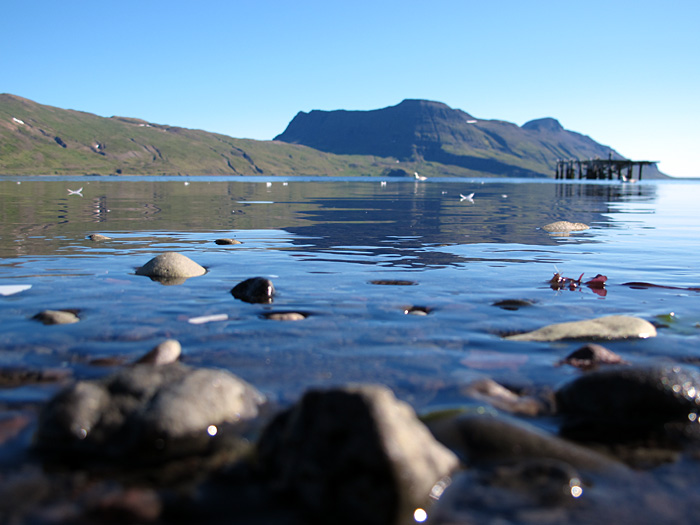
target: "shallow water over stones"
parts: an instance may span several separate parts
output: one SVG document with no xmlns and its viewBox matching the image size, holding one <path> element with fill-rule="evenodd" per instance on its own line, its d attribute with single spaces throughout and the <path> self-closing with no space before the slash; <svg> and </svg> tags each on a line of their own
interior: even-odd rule
<svg viewBox="0 0 700 525">
<path fill-rule="evenodd" d="M 236 375 L 260 391 L 280 411 L 297 403 L 308 390 L 357 383 L 382 384 L 426 418 L 455 414 L 488 414 L 528 421 L 543 440 L 566 437 L 555 446 L 566 449 L 567 441 L 639 468 L 625 484 L 566 457 L 516 457 L 503 453 L 493 462 L 457 472 L 440 505 L 426 510 L 435 523 L 498 521 L 575 523 L 624 517 L 683 523 L 698 500 L 692 493 L 698 479 L 697 414 L 683 404 L 687 422 L 661 420 L 668 426 L 631 444 L 565 432 L 584 428 L 542 393 L 568 392 L 580 377 L 614 368 L 682 366 L 692 378 L 699 362 L 700 311 L 696 254 L 700 252 L 700 220 L 696 206 L 699 185 L 692 183 L 594 184 L 465 180 L 412 182 L 360 180 L 317 180 L 205 179 L 174 180 L 85 178 L 82 200 L 65 195 L 65 180 L 0 180 L 0 325 L 0 488 L 2 495 L 34 485 L 31 509 L 1 508 L 13 516 L 43 518 L 72 509 L 69 518 L 89 522 L 97 508 L 158 517 L 168 523 L 180 511 L 160 484 L 144 489 L 105 481 L 89 489 L 73 469 L 48 479 L 29 452 L 40 411 L 58 391 L 80 381 L 101 381 L 126 368 L 165 341 L 178 341 L 183 365 L 192 369 L 221 369 Z M 507 338 L 549 325 L 612 316 L 638 317 L 654 325 L 657 337 L 599 341 L 625 364 L 596 363 L 596 367 L 557 366 L 583 343 L 577 340 L 521 341 Z M 294 519 L 247 467 L 231 467 L 186 504 L 189 517 L 201 512 L 200 500 L 225 507 L 233 496 L 262 522 L 293 523 Z M 135 268 L 168 251 L 184 255 L 207 271 L 167 287 L 135 273 Z M 256 275 L 275 287 L 262 301 L 239 299 L 231 290 Z M 604 274 L 606 294 L 586 286 L 550 287 L 553 272 L 583 282 Z M 43 325 L 32 317 L 44 311 L 78 312 L 78 323 Z M 590 228 L 554 236 L 542 227 L 558 221 L 587 224 Z M 548 498 L 576 477 L 581 481 L 579 497 Z M 620 415 L 604 413 L 605 418 L 637 417 L 641 409 L 619 398 Z M 630 400 L 641 383 L 618 378 Z M 603 405 L 596 395 L 577 385 L 578 398 Z M 460 201 L 459 194 L 476 193 L 473 204 Z M 171 468 L 186 473 L 189 458 Z M 217 240 L 236 238 L 242 244 L 220 245 Z"/>
</svg>

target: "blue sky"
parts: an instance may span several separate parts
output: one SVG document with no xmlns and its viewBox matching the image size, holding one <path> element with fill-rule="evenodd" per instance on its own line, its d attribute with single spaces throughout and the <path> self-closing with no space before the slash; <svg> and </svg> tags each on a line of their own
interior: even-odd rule
<svg viewBox="0 0 700 525">
<path fill-rule="evenodd" d="M 434 99 L 483 119 L 500 119 L 520 124 L 539 117 L 556 117 L 565 128 L 585 134 L 635 160 L 659 160 L 662 171 L 675 176 L 700 176 L 696 153 L 700 145 L 700 5 L 697 0 L 647 1 L 589 0 L 582 2 L 504 0 L 364 1 L 269 0 L 213 1 L 146 0 L 113 2 L 5 0 L 2 7 L 3 27 L 0 36 L 0 91 L 22 96 L 44 104 L 110 116 L 136 117 L 159 123 L 220 132 L 234 137 L 267 140 L 282 132 L 298 111 L 345 109 L 366 110 L 392 106 L 407 98 Z"/>
</svg>

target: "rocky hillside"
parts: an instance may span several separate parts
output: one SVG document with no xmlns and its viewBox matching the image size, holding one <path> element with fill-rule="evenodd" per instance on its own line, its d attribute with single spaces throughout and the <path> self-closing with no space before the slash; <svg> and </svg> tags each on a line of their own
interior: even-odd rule
<svg viewBox="0 0 700 525">
<path fill-rule="evenodd" d="M 530 121 L 521 127 L 505 121 L 479 119 L 463 111 L 454 109 L 442 103 L 422 100 L 405 100 L 398 105 L 371 111 L 322 111 L 300 112 L 276 140 L 308 146 L 323 151 L 338 154 L 373 155 L 395 158 L 400 161 L 417 163 L 426 162 L 458 167 L 496 176 L 553 176 L 558 159 L 620 158 L 624 158 L 609 147 L 599 144 L 589 137 L 564 129 L 556 119 L 548 118 Z M 655 175 L 649 168 L 648 177 Z"/>
</svg>

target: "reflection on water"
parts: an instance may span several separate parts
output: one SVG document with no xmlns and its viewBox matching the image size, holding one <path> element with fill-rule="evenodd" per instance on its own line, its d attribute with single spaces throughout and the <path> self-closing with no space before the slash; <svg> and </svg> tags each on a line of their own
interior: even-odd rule
<svg viewBox="0 0 700 525">
<path fill-rule="evenodd" d="M 175 181 L 93 181 L 83 183 L 82 196 L 68 193 L 71 183 L 63 181 L 26 181 L 21 184 L 5 181 L 0 187 L 2 256 L 50 254 L 65 246 L 65 239 L 79 240 L 91 231 L 131 234 L 140 231 L 180 232 L 282 229 L 296 236 L 293 243 L 310 253 L 317 251 L 346 255 L 358 250 L 365 257 L 378 256 L 388 261 L 401 250 L 401 265 L 410 259 L 410 266 L 429 266 L 450 264 L 443 253 L 425 252 L 425 245 L 488 243 L 521 244 L 553 246 L 560 242 L 538 229 L 545 224 L 575 216 L 577 221 L 602 227 L 609 222 L 608 215 L 619 202 L 653 200 L 657 190 L 655 185 L 510 183 L 467 181 L 460 183 L 369 182 L 365 181 L 273 183 L 194 181 L 186 185 Z M 584 234 L 575 236 L 578 243 L 595 242 L 595 237 Z M 460 198 L 464 192 L 474 193 L 474 203 Z"/>
</svg>

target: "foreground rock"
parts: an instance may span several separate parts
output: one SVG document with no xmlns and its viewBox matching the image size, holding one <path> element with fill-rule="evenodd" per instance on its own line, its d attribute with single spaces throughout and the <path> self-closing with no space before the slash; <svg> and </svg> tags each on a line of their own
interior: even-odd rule
<svg viewBox="0 0 700 525">
<path fill-rule="evenodd" d="M 583 231 L 589 229 L 589 226 L 583 223 L 574 223 L 567 221 L 555 221 L 557 222 L 550 223 L 542 227 L 542 229 L 548 232 L 559 232 L 566 233 L 574 231 Z"/>
<path fill-rule="evenodd" d="M 516 341 L 540 341 L 545 342 L 569 339 L 590 339 L 609 340 L 633 338 L 647 338 L 656 336 L 656 328 L 650 323 L 640 318 L 628 316 L 614 315 L 581 321 L 552 324 L 534 331 L 515 335 L 507 336 L 506 339 Z"/>
<path fill-rule="evenodd" d="M 179 359 L 182 350 L 179 341 L 173 339 L 169 339 L 159 344 L 146 354 L 134 362 L 137 364 L 145 364 L 162 365 L 171 363 L 176 361 Z"/>
<path fill-rule="evenodd" d="M 238 284 L 230 291 L 234 298 L 250 303 L 258 303 L 267 304 L 272 303 L 275 290 L 272 282 L 268 279 L 261 277 L 255 277 L 244 280 Z"/>
<path fill-rule="evenodd" d="M 410 406 L 396 399 L 389 389 L 379 386 L 364 385 L 325 391 L 310 391 L 293 407 L 280 415 L 268 426 L 260 440 L 258 448 L 260 466 L 272 489 L 298 503 L 310 522 L 337 523 L 389 524 L 401 522 L 417 507 L 424 505 L 433 485 L 457 468 L 457 457 L 435 440 L 427 429 L 418 419 Z"/>
<path fill-rule="evenodd" d="M 700 406 L 700 373 L 693 369 L 676 366 L 651 367 L 619 367 L 588 373 L 565 385 L 556 392 L 557 409 L 564 417 L 563 433 L 582 440 L 593 440 L 606 442 L 645 438 L 651 433 L 665 433 L 667 423 L 677 422 L 685 425 L 696 421 Z"/>
<path fill-rule="evenodd" d="M 546 458 L 564 462 L 578 469 L 594 471 L 623 471 L 627 469 L 615 460 L 586 448 L 547 433 L 531 425 L 509 418 L 487 415 L 464 415 L 449 419 L 436 421 L 430 424 L 430 428 L 438 440 L 457 453 L 467 465 L 475 466 L 479 465 Z"/>
<path fill-rule="evenodd" d="M 157 256 L 141 267 L 136 270 L 136 274 L 147 276 L 166 284 L 180 284 L 188 278 L 204 275 L 206 273 L 206 269 L 186 256 L 175 252 L 167 252 Z"/>
<path fill-rule="evenodd" d="M 44 408 L 40 416 L 35 441 L 38 450 L 62 454 L 89 455 L 107 459 L 129 460 L 143 458 L 154 460 L 186 454 L 207 452 L 214 444 L 213 440 L 222 425 L 230 425 L 256 417 L 264 398 L 255 388 L 228 372 L 211 369 L 194 369 L 176 362 L 161 366 L 139 364 L 122 370 L 102 380 L 80 381 L 58 393 Z"/>
</svg>

